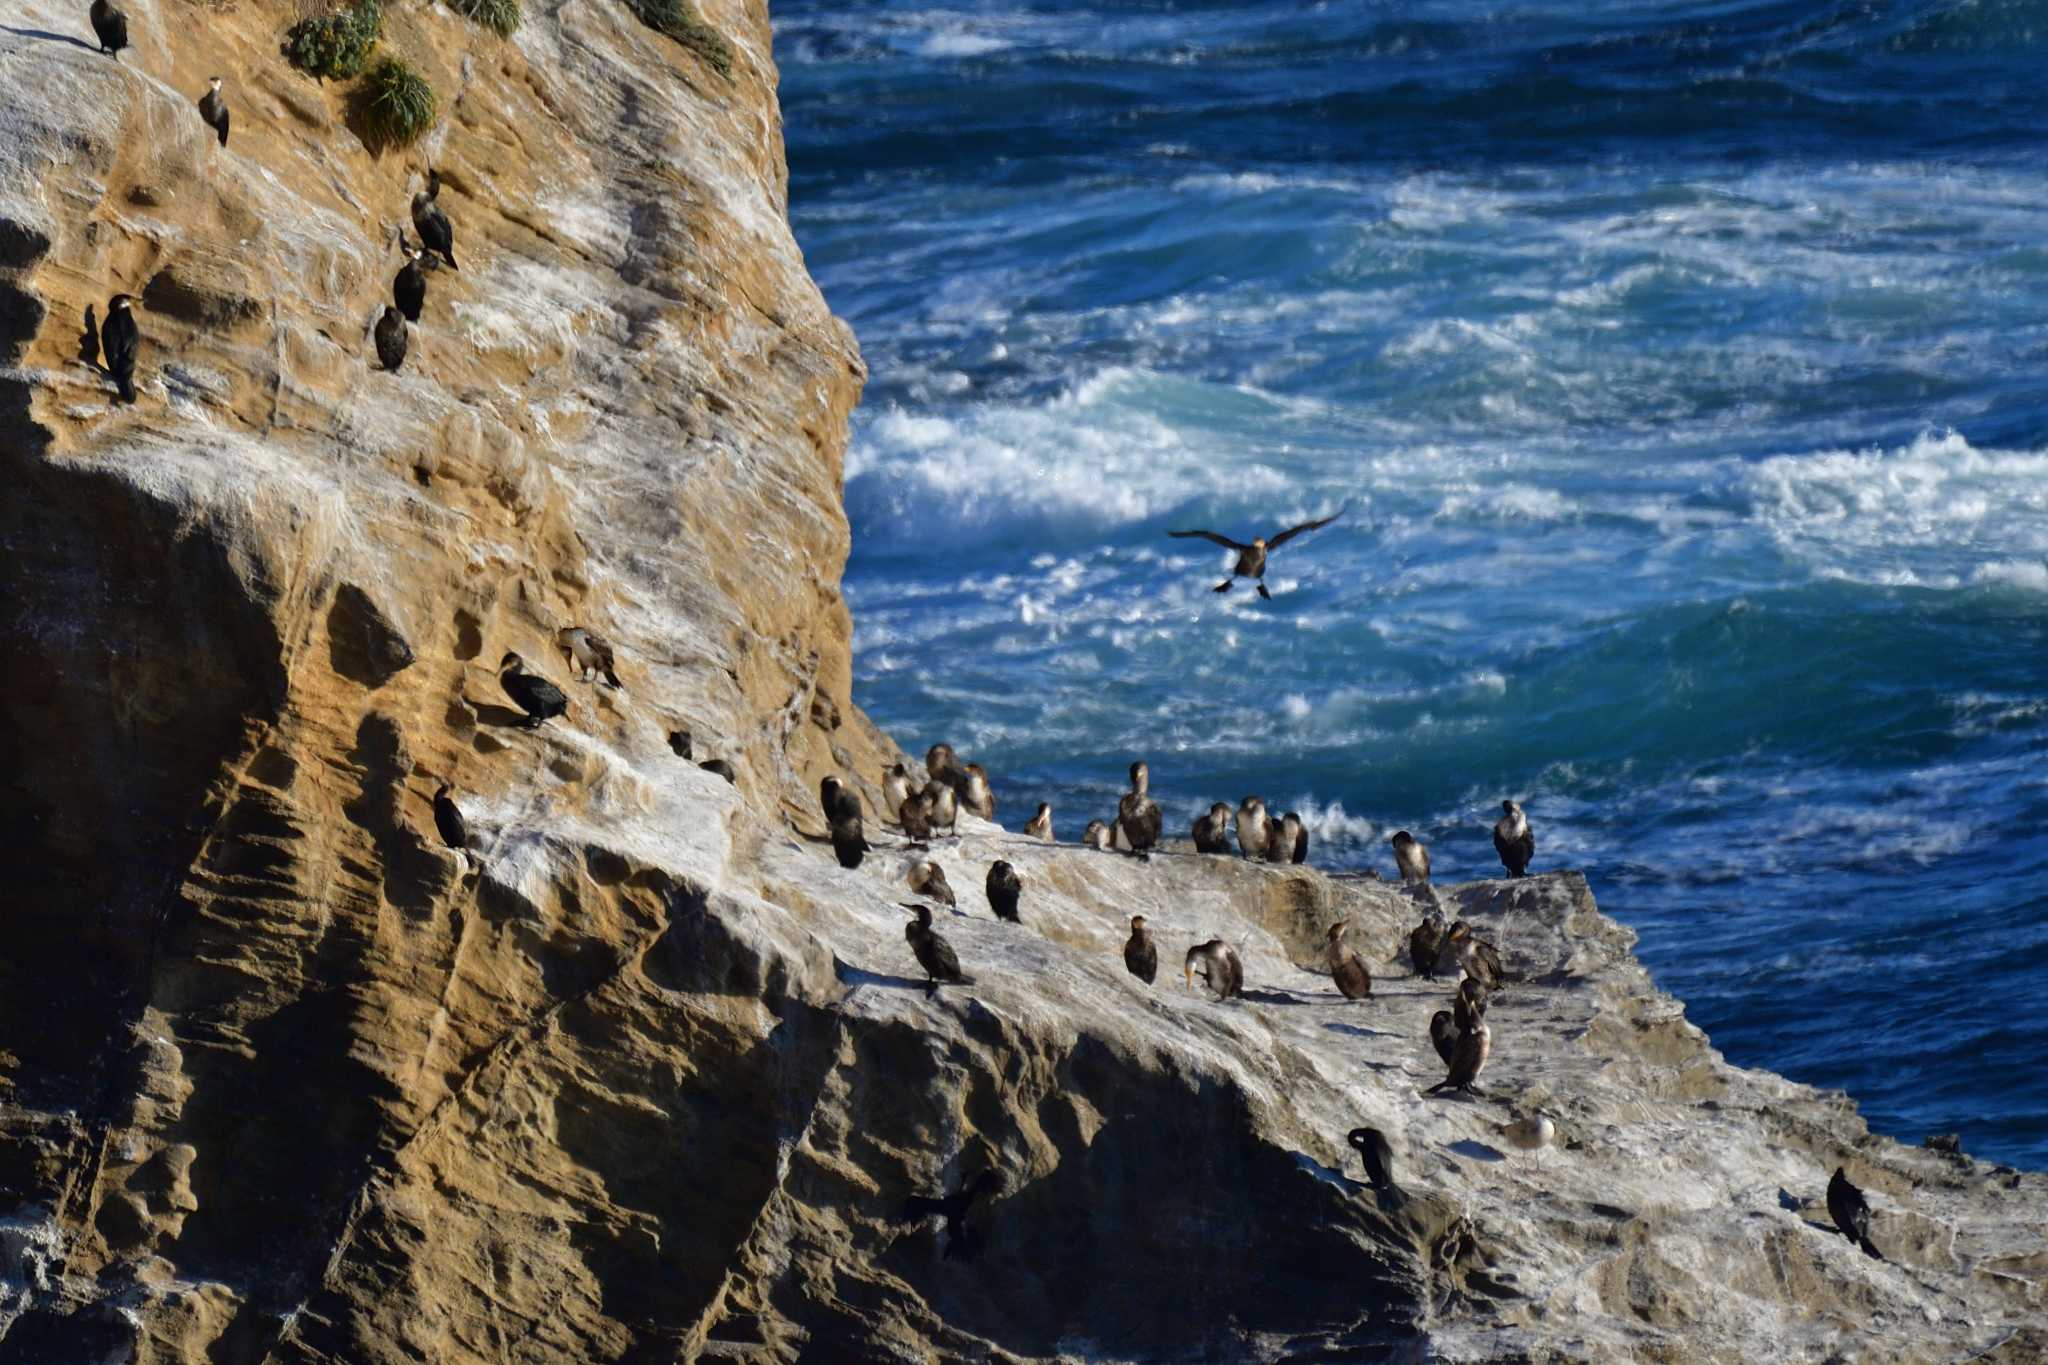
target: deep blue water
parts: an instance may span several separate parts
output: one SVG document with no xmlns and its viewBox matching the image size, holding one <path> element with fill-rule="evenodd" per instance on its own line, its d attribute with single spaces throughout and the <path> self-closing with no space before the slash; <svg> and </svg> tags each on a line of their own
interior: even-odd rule
<svg viewBox="0 0 2048 1365">
<path fill-rule="evenodd" d="M 1404 825 L 1428 841 L 1445 880 L 1497 871 L 1488 829 L 1502 795 L 1522 797 L 1539 831 L 1538 867 L 1584 867 L 1604 909 L 1640 930 L 1642 957 L 1731 1059 L 1852 1092 L 1875 1127 L 1906 1139 L 1957 1129 L 1975 1154 L 2048 1167 L 2048 7 L 2039 1 L 1823 3 L 954 3 L 776 0 L 796 231 L 833 307 L 855 325 L 873 373 L 848 462 L 858 702 L 915 752 L 943 737 L 993 768 L 1013 827 L 1044 797 L 1064 838 L 1112 808 L 1129 758 L 1144 755 L 1174 823 L 1251 791 L 1310 816 L 1319 862 L 1392 868 L 1385 835 Z M 1163 532 L 1206 525 L 1243 537 L 1345 507 L 1343 519 L 1276 554 L 1272 601 L 1211 593 L 1225 554 Z"/>
</svg>

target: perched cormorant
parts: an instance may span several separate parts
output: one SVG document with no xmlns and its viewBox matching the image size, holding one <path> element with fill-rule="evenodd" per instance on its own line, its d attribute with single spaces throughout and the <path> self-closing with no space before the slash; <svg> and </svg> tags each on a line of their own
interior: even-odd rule
<svg viewBox="0 0 2048 1365">
<path fill-rule="evenodd" d="M 992 1171 L 982 1171 L 953 1194 L 941 1197 L 911 1196 L 903 1204 L 902 1217 L 907 1221 L 921 1221 L 935 1215 L 944 1218 L 946 1236 L 943 1253 L 947 1259 L 970 1260 L 979 1252 L 981 1239 L 968 1228 L 966 1218 L 976 1202 L 984 1197 L 1001 1191 L 1001 1179 Z"/>
<path fill-rule="evenodd" d="M 1885 1259 L 1869 1238 L 1870 1211 L 1863 1191 L 1849 1180 L 1843 1167 L 1837 1166 L 1826 1191 L 1826 1201 L 1830 1216 L 1839 1232 L 1860 1247 L 1867 1256 L 1880 1260 Z"/>
<path fill-rule="evenodd" d="M 119 58 L 119 52 L 128 45 L 127 17 L 107 0 L 93 0 L 89 13 L 90 22 L 100 43 L 100 52 Z"/>
<path fill-rule="evenodd" d="M 498 675 L 502 689 L 526 715 L 523 728 L 536 729 L 546 720 L 566 714 L 567 698 L 562 691 L 544 678 L 525 672 L 524 660 L 516 653 L 508 652 L 501 661 Z"/>
<path fill-rule="evenodd" d="M 700 769 L 717 775 L 733 785 L 737 785 L 736 770 L 723 758 L 704 761 L 698 764 Z"/>
<path fill-rule="evenodd" d="M 985 892 L 996 917 L 1007 922 L 1020 923 L 1019 902 L 1023 883 L 1020 876 L 1009 862 L 998 859 L 990 868 L 985 881 Z"/>
<path fill-rule="evenodd" d="M 439 787 L 433 800 L 433 810 L 437 830 L 446 846 L 458 850 L 466 850 L 470 838 L 466 822 L 459 807 L 452 797 L 452 786 L 444 781 Z"/>
<path fill-rule="evenodd" d="M 1510 798 L 1501 804 L 1505 815 L 1493 826 L 1493 841 L 1504 867 L 1511 879 L 1525 876 L 1534 853 L 1533 831 L 1521 807 Z"/>
<path fill-rule="evenodd" d="M 917 904 L 903 907 L 914 912 L 916 918 L 907 926 L 905 935 L 919 963 L 927 973 L 927 994 L 935 992 L 939 983 L 964 981 L 957 956 L 951 946 L 932 929 L 932 913 L 929 905 Z"/>
<path fill-rule="evenodd" d="M 579 681 L 588 681 L 593 672 L 601 674 L 609 685 L 616 689 L 622 686 L 615 672 L 615 657 L 613 648 L 608 641 L 583 627 L 571 626 L 557 631 L 556 641 L 568 660 L 577 668 Z"/>
<path fill-rule="evenodd" d="M 1252 859 L 1263 857 L 1271 837 L 1272 825 L 1261 796 L 1249 795 L 1240 804 L 1236 817 L 1236 832 L 1241 856 Z"/>
<path fill-rule="evenodd" d="M 1489 995 L 1483 984 L 1471 978 L 1460 981 L 1458 990 L 1453 997 L 1452 1019 L 1456 1030 L 1462 1031 L 1469 1027 L 1473 1021 L 1483 1016 L 1488 1008 Z"/>
<path fill-rule="evenodd" d="M 1404 883 L 1420 883 L 1426 885 L 1430 882 L 1430 857 L 1427 847 L 1413 837 L 1409 832 L 1403 830 L 1395 833 L 1390 840 L 1399 874 Z"/>
<path fill-rule="evenodd" d="M 407 354 L 409 339 L 408 325 L 397 308 L 386 305 L 374 330 L 374 342 L 377 355 L 385 371 L 395 372 L 400 368 Z"/>
<path fill-rule="evenodd" d="M 1481 1072 L 1490 1054 L 1490 1031 L 1482 1015 L 1473 1020 L 1471 1026 L 1460 1031 L 1450 1060 L 1446 1079 L 1429 1088 L 1425 1094 L 1435 1094 L 1448 1089 L 1478 1094 L 1474 1083 Z"/>
<path fill-rule="evenodd" d="M 106 316 L 100 334 L 107 372 L 115 379 L 121 402 L 133 404 L 137 399 L 134 376 L 139 350 L 139 329 L 132 312 L 133 297 L 125 294 L 117 294 L 108 299 Z"/>
<path fill-rule="evenodd" d="M 1291 847 L 1291 863 L 1298 865 L 1306 863 L 1309 847 L 1309 834 L 1305 823 L 1296 812 L 1287 812 L 1282 821 L 1282 828 L 1292 827 L 1294 832 Z"/>
<path fill-rule="evenodd" d="M 1348 926 L 1348 921 L 1340 921 L 1331 926 L 1327 935 L 1327 957 L 1333 978 L 1341 993 L 1348 999 L 1356 1000 L 1369 997 L 1371 992 L 1371 977 L 1366 962 L 1342 940 Z"/>
<path fill-rule="evenodd" d="M 1370 1186 L 1378 1193 L 1398 1193 L 1398 1188 L 1393 1177 L 1393 1160 L 1391 1146 L 1384 1134 L 1376 1128 L 1362 1127 L 1352 1130 L 1347 1136 L 1347 1143 L 1360 1154 Z"/>
<path fill-rule="evenodd" d="M 929 820 L 934 829 L 942 827 L 957 835 L 958 797 L 954 787 L 946 780 L 935 778 L 927 782 L 922 794 L 928 804 L 930 812 Z"/>
<path fill-rule="evenodd" d="M 902 808 L 911 795 L 908 773 L 904 763 L 896 762 L 884 774 L 882 786 L 888 817 L 893 820 L 900 820 Z"/>
<path fill-rule="evenodd" d="M 1477 980 L 1489 993 L 1497 989 L 1503 979 L 1502 963 L 1497 950 L 1491 943 L 1473 936 L 1468 925 L 1460 919 L 1451 926 L 1449 940 L 1457 945 L 1458 962 L 1467 976 Z"/>
<path fill-rule="evenodd" d="M 79 343 L 78 356 L 83 363 L 95 369 L 100 368 L 100 338 L 94 305 L 88 304 L 84 313 L 83 328 Z"/>
<path fill-rule="evenodd" d="M 1270 594 L 1263 582 L 1268 554 L 1295 536 L 1325 526 L 1342 514 L 1341 510 L 1332 516 L 1300 524 L 1280 532 L 1270 538 L 1256 538 L 1249 544 L 1240 543 L 1209 530 L 1170 531 L 1168 535 L 1179 538 L 1200 537 L 1238 552 L 1238 556 L 1227 578 L 1212 590 L 1217 593 L 1228 592 L 1237 576 L 1256 580 L 1258 596 L 1270 600 Z"/>
<path fill-rule="evenodd" d="M 411 208 L 414 227 L 421 241 L 423 249 L 440 255 L 452 269 L 459 269 L 452 252 L 452 228 L 448 219 L 436 203 L 440 182 L 436 172 L 429 169 L 426 188 L 414 195 Z"/>
<path fill-rule="evenodd" d="M 1452 1062 L 1459 1033 L 1453 1013 L 1446 1010 L 1439 1010 L 1432 1015 L 1429 1026 L 1429 1032 L 1432 1043 L 1442 1062 L 1448 1067 Z"/>
<path fill-rule="evenodd" d="M 1147 922 L 1143 915 L 1131 917 L 1131 934 L 1124 947 L 1124 961 L 1129 972 L 1149 985 L 1155 981 L 1158 962 L 1158 952 L 1146 926 Z"/>
<path fill-rule="evenodd" d="M 1416 973 L 1429 980 L 1435 980 L 1438 970 L 1437 961 L 1443 935 L 1443 924 L 1435 914 L 1425 916 L 1411 934 L 1409 940 L 1410 960 Z"/>
<path fill-rule="evenodd" d="M 401 229 L 399 244 L 407 262 L 392 280 L 393 301 L 410 323 L 417 323 L 421 317 L 426 295 L 425 273 L 421 265 L 422 253 L 404 241 Z"/>
<path fill-rule="evenodd" d="M 1296 847 L 1303 837 L 1303 832 L 1298 815 L 1291 812 L 1271 824 L 1265 858 L 1268 863 L 1285 864 L 1299 860 L 1294 857 Z"/>
<path fill-rule="evenodd" d="M 1207 814 L 1199 817 L 1193 823 L 1191 834 L 1197 852 L 1207 854 L 1228 854 L 1230 847 L 1231 807 L 1226 802 L 1217 802 L 1212 804 Z"/>
<path fill-rule="evenodd" d="M 1149 797 L 1149 767 L 1142 760 L 1130 766 L 1131 790 L 1120 799 L 1118 813 L 1118 827 L 1131 850 L 1142 857 L 1157 844 L 1163 826 L 1163 813 L 1158 803 Z"/>
<path fill-rule="evenodd" d="M 1052 824 L 1052 808 L 1050 803 L 1041 802 L 1035 815 L 1024 827 L 1022 832 L 1025 836 L 1049 842 L 1055 840 Z"/>
<path fill-rule="evenodd" d="M 1110 851 L 1113 846 L 1113 837 L 1109 826 L 1101 820 L 1089 821 L 1084 833 L 1084 845 L 1102 851 Z"/>
<path fill-rule="evenodd" d="M 229 140 L 230 114 L 221 93 L 223 77 L 215 76 L 210 78 L 208 92 L 198 100 L 198 108 L 202 121 L 217 132 L 220 147 L 225 148 Z"/>
<path fill-rule="evenodd" d="M 914 863 L 909 872 L 909 884 L 913 893 L 939 901 L 951 907 L 958 907 L 955 894 L 949 884 L 942 868 L 929 859 Z"/>
<path fill-rule="evenodd" d="M 933 744 L 928 750 L 926 764 L 928 781 L 941 782 L 952 788 L 957 796 L 963 792 L 966 785 L 966 775 L 960 766 L 954 751 L 949 744 L 941 742 Z"/>
<path fill-rule="evenodd" d="M 980 763 L 969 763 L 964 770 L 964 789 L 959 796 L 960 804 L 980 818 L 993 822 L 996 816 L 996 803 L 986 770 Z"/>
<path fill-rule="evenodd" d="M 899 822 L 906 836 L 912 843 L 921 844 L 928 843 L 932 837 L 931 802 L 921 793 L 906 798 L 900 805 L 897 813 Z"/>
<path fill-rule="evenodd" d="M 1241 961 L 1235 949 L 1220 938 L 1189 949 L 1184 962 L 1184 988 L 1191 989 L 1193 972 L 1201 971 L 1209 988 L 1219 1000 L 1237 996 L 1242 991 L 1243 975 Z"/>
<path fill-rule="evenodd" d="M 858 868 L 869 848 L 864 836 L 862 808 L 857 794 L 847 788 L 833 775 L 827 775 L 820 782 L 820 803 L 825 814 L 835 854 L 841 866 L 848 869 Z"/>
</svg>

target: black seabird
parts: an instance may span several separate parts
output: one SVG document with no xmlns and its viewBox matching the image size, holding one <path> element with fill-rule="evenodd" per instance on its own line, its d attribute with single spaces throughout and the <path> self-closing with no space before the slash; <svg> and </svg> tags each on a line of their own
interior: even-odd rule
<svg viewBox="0 0 2048 1365">
<path fill-rule="evenodd" d="M 1490 1054 L 1490 1031 L 1482 1015 L 1475 1017 L 1469 1027 L 1460 1031 L 1450 1060 L 1446 1079 L 1429 1088 L 1425 1094 L 1435 1094 L 1448 1089 L 1479 1094 L 1474 1083 L 1481 1072 Z"/>
<path fill-rule="evenodd" d="M 1157 843 L 1163 824 L 1163 813 L 1157 802 L 1149 797 L 1149 767 L 1142 761 L 1132 763 L 1129 771 L 1132 788 L 1119 801 L 1118 826 L 1131 850 L 1143 858 Z"/>
<path fill-rule="evenodd" d="M 422 253 L 405 241 L 400 231 L 400 248 L 407 262 L 393 278 L 392 289 L 394 303 L 410 323 L 418 323 L 423 310 L 426 294 L 425 272 L 420 264 Z"/>
<path fill-rule="evenodd" d="M 1519 804 L 1510 799 L 1502 802 L 1504 816 L 1493 826 L 1493 841 L 1502 863 L 1511 879 L 1525 876 L 1534 853 L 1533 830 Z"/>
<path fill-rule="evenodd" d="M 453 269 L 459 269 L 452 252 L 452 225 L 436 203 L 440 182 L 436 172 L 429 169 L 426 188 L 414 195 L 411 208 L 414 226 L 425 250 L 438 254 Z"/>
<path fill-rule="evenodd" d="M 964 782 L 958 796 L 960 803 L 980 818 L 992 822 L 996 819 L 996 802 L 986 769 L 978 763 L 969 763 L 964 769 Z"/>
<path fill-rule="evenodd" d="M 911 867 L 908 880 L 913 893 L 940 901 L 949 906 L 957 908 L 956 896 L 949 884 L 942 868 L 929 859 L 917 862 Z"/>
<path fill-rule="evenodd" d="M 1242 991 L 1243 975 L 1241 960 L 1233 947 L 1221 939 L 1213 939 L 1189 950 L 1184 961 L 1184 988 L 1191 989 L 1193 972 L 1200 969 L 1209 988 L 1219 1000 L 1237 996 Z"/>
<path fill-rule="evenodd" d="M 1145 916 L 1139 915 L 1131 918 L 1131 934 L 1124 947 L 1124 961 L 1129 972 L 1149 985 L 1155 981 L 1158 962 L 1157 949 L 1146 927 L 1147 922 Z"/>
<path fill-rule="evenodd" d="M 898 808 L 898 819 L 907 839 L 916 844 L 927 844 L 932 837 L 931 803 L 923 794 L 908 796 Z"/>
<path fill-rule="evenodd" d="M 907 926 L 905 935 L 919 963 L 927 973 L 927 994 L 934 993 L 941 982 L 960 982 L 965 981 L 957 956 L 951 946 L 932 929 L 932 912 L 929 906 L 920 904 L 903 907 L 914 912 L 916 918 Z"/>
<path fill-rule="evenodd" d="M 1212 804 L 1207 814 L 1199 817 L 1192 823 L 1191 834 L 1197 852 L 1207 854 L 1228 854 L 1230 847 L 1231 810 L 1229 803 L 1217 802 Z"/>
<path fill-rule="evenodd" d="M 1432 1043 L 1443 1064 L 1449 1067 L 1454 1056 L 1459 1033 L 1453 1013 L 1446 1010 L 1438 1010 L 1432 1016 L 1429 1026 L 1429 1032 Z"/>
<path fill-rule="evenodd" d="M 1239 553 L 1229 576 L 1212 590 L 1217 593 L 1228 592 L 1237 576 L 1256 580 L 1258 596 L 1270 600 L 1270 594 L 1263 582 L 1268 554 L 1295 536 L 1325 526 L 1342 514 L 1341 510 L 1329 517 L 1303 523 L 1280 532 L 1270 538 L 1256 538 L 1249 544 L 1240 543 L 1212 531 L 1195 529 L 1169 532 L 1169 536 L 1181 538 L 1196 537 L 1203 538 Z"/>
<path fill-rule="evenodd" d="M 1020 923 L 1019 904 L 1023 880 L 1009 862 L 998 859 L 990 868 L 985 881 L 985 891 L 996 918 L 1013 923 Z"/>
<path fill-rule="evenodd" d="M 1303 836 L 1303 832 L 1298 814 L 1290 813 L 1271 824 L 1265 856 L 1267 863 L 1284 864 L 1299 860 L 1294 857 L 1297 845 Z"/>
<path fill-rule="evenodd" d="M 378 358 L 386 371 L 397 372 L 406 357 L 409 342 L 408 325 L 397 307 L 385 306 L 374 330 L 374 343 Z"/>
<path fill-rule="evenodd" d="M 133 404 L 137 399 L 134 376 L 139 350 L 139 329 L 132 312 L 133 297 L 125 294 L 117 294 L 108 299 L 106 316 L 100 335 L 107 371 L 115 379 L 121 402 Z"/>
<path fill-rule="evenodd" d="M 228 142 L 230 119 L 229 111 L 221 94 L 223 77 L 215 76 L 210 78 L 208 92 L 198 100 L 198 110 L 203 121 L 217 132 L 220 147 L 225 148 Z"/>
<path fill-rule="evenodd" d="M 517 653 L 508 652 L 500 662 L 499 677 L 502 689 L 526 714 L 524 729 L 538 729 L 546 720 L 566 714 L 567 696 L 549 681 L 524 671 L 524 661 Z"/>
<path fill-rule="evenodd" d="M 839 782 L 836 776 L 828 775 L 820 783 L 820 803 L 826 817 L 835 854 L 841 866 L 848 869 L 858 868 L 869 848 L 864 836 L 862 809 L 858 796 Z"/>
<path fill-rule="evenodd" d="M 903 1203 L 902 1218 L 907 1221 L 921 1221 L 935 1215 L 944 1218 L 946 1235 L 943 1254 L 947 1259 L 962 1260 L 972 1259 L 980 1250 L 981 1238 L 967 1227 L 967 1216 L 977 1201 L 1001 1190 L 1001 1179 L 993 1172 L 983 1171 L 953 1194 L 941 1197 L 911 1196 Z"/>
<path fill-rule="evenodd" d="M 1371 992 L 1371 977 L 1366 962 L 1342 940 L 1348 926 L 1348 921 L 1340 921 L 1331 926 L 1327 935 L 1327 957 L 1332 976 L 1340 991 L 1347 999 L 1354 1000 L 1368 998 Z"/>
<path fill-rule="evenodd" d="M 127 17 L 106 0 L 93 0 L 89 14 L 90 22 L 100 42 L 100 52 L 114 56 L 118 62 L 118 53 L 128 45 Z"/>
<path fill-rule="evenodd" d="M 1036 813 L 1024 827 L 1023 834 L 1028 837 L 1050 842 L 1054 841 L 1054 833 L 1052 823 L 1052 808 L 1050 803 L 1040 802 Z"/>
<path fill-rule="evenodd" d="M 1429 885 L 1431 864 L 1428 848 L 1407 831 L 1403 830 L 1395 833 L 1390 839 L 1399 873 L 1403 882 Z"/>
<path fill-rule="evenodd" d="M 1438 969 L 1438 956 L 1445 926 L 1434 914 L 1426 916 L 1411 933 L 1409 940 L 1410 960 L 1416 973 L 1428 980 L 1435 980 Z"/>
<path fill-rule="evenodd" d="M 1847 1178 L 1844 1168 L 1837 1166 L 1826 1191 L 1826 1201 L 1830 1216 L 1839 1232 L 1860 1247 L 1867 1256 L 1880 1260 L 1885 1259 L 1869 1238 L 1870 1211 L 1863 1191 Z"/>
<path fill-rule="evenodd" d="M 1371 1187 L 1378 1193 L 1399 1193 L 1393 1177 L 1393 1160 L 1391 1146 L 1384 1134 L 1376 1128 L 1362 1127 L 1352 1130 L 1347 1136 L 1347 1143 L 1360 1154 Z"/>
</svg>

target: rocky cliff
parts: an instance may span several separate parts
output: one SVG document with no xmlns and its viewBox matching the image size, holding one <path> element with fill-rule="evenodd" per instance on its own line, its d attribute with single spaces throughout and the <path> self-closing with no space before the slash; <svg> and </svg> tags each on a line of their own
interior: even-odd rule
<svg viewBox="0 0 2048 1365">
<path fill-rule="evenodd" d="M 974 981 L 927 995 L 904 939 L 907 853 L 889 836 L 851 873 L 817 840 L 816 779 L 833 770 L 872 782 L 894 750 L 851 706 L 839 457 L 863 369 L 790 240 L 766 10 L 757 0 L 698 0 L 733 52 L 729 77 L 610 0 L 541 0 L 510 39 L 422 3 L 388 7 L 383 38 L 435 84 L 441 118 L 417 147 L 372 154 L 352 87 L 309 80 L 278 56 L 286 6 L 127 0 L 132 44 L 119 63 L 96 52 L 82 5 L 0 0 L 0 437 L 10 489 L 0 508 L 0 831 L 9 886 L 0 967 L 0 1360 L 437 1362 L 999 1358 L 2040 1359 L 2047 1352 L 2043 1180 L 1872 1139 L 1846 1100 L 1727 1066 L 1628 956 L 1629 939 L 1571 875 L 1447 891 L 1509 956 L 1484 1099 L 1422 1097 L 1440 1073 L 1425 1028 L 1446 991 L 1391 965 L 1416 907 L 1389 887 L 1181 854 L 1149 861 L 1027 843 L 976 820 L 939 850 L 964 912 L 939 917 Z M 392 237 L 431 164 L 462 268 L 437 270 L 404 368 L 378 370 L 369 333 L 400 263 Z M 141 300 L 137 403 L 79 357 L 85 311 L 119 292 Z M 1002 1182 L 972 1223 L 978 1256 L 950 1258 L 938 1223 L 901 1218 L 906 1196 L 943 1193 L 984 1169 Z M 1829 1233 L 1813 1203 L 1839 1163 L 1872 1193 L 1882 1264 Z M 1216 933 L 1243 947 L 1250 989 L 1228 1004 L 1182 989 L 1178 952 Z M 1371 1002 L 1343 1002 L 1319 968 L 1323 929 L 1348 916 L 1380 979 Z M 566 717 L 526 731 L 495 676 L 511 650 L 569 691 Z M 1405 1198 L 1364 1194 L 1343 1135 L 1367 1123 L 1393 1138 Z M 620 688 L 580 682 L 553 642 L 571 624 L 616 643 Z M 1118 952 L 1133 913 L 1151 916 L 1168 961 L 1156 988 L 1125 975 Z M 992 921 L 979 888 L 996 856 L 1024 874 L 1023 925 Z M 223 150 L 193 110 L 209 74 L 225 74 L 235 131 Z M 446 779 L 469 818 L 472 852 L 442 847 L 430 799 Z M 1540 1107 L 1561 1130 L 1552 1150 L 1513 1149 L 1500 1126 Z"/>
</svg>

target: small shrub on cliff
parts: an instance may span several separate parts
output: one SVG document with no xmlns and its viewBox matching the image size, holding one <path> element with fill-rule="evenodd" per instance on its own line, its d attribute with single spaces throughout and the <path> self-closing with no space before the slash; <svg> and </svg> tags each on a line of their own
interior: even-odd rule
<svg viewBox="0 0 2048 1365">
<path fill-rule="evenodd" d="M 627 0 L 628 5 L 642 22 L 672 38 L 697 55 L 724 77 L 731 78 L 732 48 L 720 33 L 697 17 L 690 0 Z"/>
<path fill-rule="evenodd" d="M 438 113 L 438 100 L 429 82 L 398 57 L 386 56 L 369 71 L 358 91 L 363 127 L 373 148 L 410 145 L 432 126 Z"/>
<path fill-rule="evenodd" d="M 360 0 L 356 5 L 327 16 L 303 20 L 291 27 L 286 36 L 285 53 L 290 61 L 303 71 L 321 79 L 346 79 L 364 70 L 381 34 L 382 10 L 380 0 Z"/>
<path fill-rule="evenodd" d="M 502 36 L 510 36 L 518 27 L 522 18 L 521 0 L 449 0 L 451 7 L 471 20 L 492 29 Z"/>
</svg>

